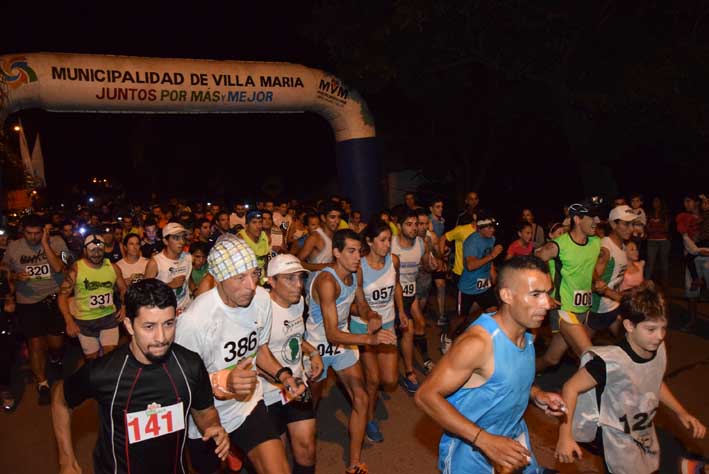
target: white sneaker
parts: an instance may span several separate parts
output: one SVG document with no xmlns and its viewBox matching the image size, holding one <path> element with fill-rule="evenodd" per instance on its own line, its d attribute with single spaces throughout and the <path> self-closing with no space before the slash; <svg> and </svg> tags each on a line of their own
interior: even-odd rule
<svg viewBox="0 0 709 474">
<path fill-rule="evenodd" d="M 431 373 L 431 372 L 435 366 L 435 363 L 431 360 L 429 359 L 425 361 L 424 360 L 423 364 L 425 371 L 427 375 Z"/>
</svg>

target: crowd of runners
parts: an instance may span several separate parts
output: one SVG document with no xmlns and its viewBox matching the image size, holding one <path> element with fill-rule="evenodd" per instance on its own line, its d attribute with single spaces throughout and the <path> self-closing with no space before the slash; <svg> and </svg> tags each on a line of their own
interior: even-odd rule
<svg viewBox="0 0 709 474">
<path fill-rule="evenodd" d="M 405 202 L 365 220 L 346 198 L 334 197 L 309 205 L 292 201 L 235 202 L 231 210 L 213 203 L 188 205 L 175 199 L 161 205 L 114 208 L 110 203 L 77 211 L 25 214 L 1 230 L 0 402 L 7 413 L 18 404 L 9 387 L 16 356 L 24 353 L 35 380 L 39 404 L 50 405 L 62 474 L 80 473 L 71 437 L 71 410 L 90 398 L 98 401 L 100 416 L 93 468 L 98 473 L 237 472 L 278 473 L 369 472 L 362 455 L 362 443 L 391 443 L 375 415 L 380 392 L 403 389 L 415 395 L 416 406 L 443 427 L 438 467 L 442 473 L 485 472 L 551 472 L 537 464 L 523 415 L 530 401 L 560 421 L 556 457 L 562 463 L 574 462 L 582 453 L 578 443 L 589 445 L 604 457 L 608 472 L 642 474 L 658 471 L 660 450 L 653 422 L 659 403 L 664 404 L 697 439 L 704 436 L 706 427 L 683 407 L 663 381 L 668 357 L 663 342 L 668 326 L 664 288 L 668 288 L 670 241 L 677 233 L 682 240 L 684 283 L 689 312 L 683 328 L 692 331 L 698 304 L 709 284 L 709 198 L 686 195 L 682 212 L 672 219 L 663 200 L 655 197 L 645 211 L 641 195 L 604 204 L 595 198 L 560 208 L 556 222 L 538 224 L 531 209 L 520 209 L 512 240 L 500 243 L 495 236 L 500 224 L 471 191 L 453 226 L 445 220 L 443 199 L 420 204 L 415 193 L 406 193 Z M 317 423 L 328 423 L 335 415 L 317 410 L 331 368 L 350 400 L 348 466 L 322 466 L 316 462 Z M 580 368 L 558 393 L 545 392 L 535 385 L 535 375 L 559 363 L 566 354 L 578 359 Z M 47 372 L 62 365 L 67 338 L 76 338 L 84 354 L 77 371 L 50 385 Z M 618 337 L 617 345 L 593 346 L 594 336 L 603 332 Z M 430 333 L 440 344 L 429 348 Z"/>
</svg>

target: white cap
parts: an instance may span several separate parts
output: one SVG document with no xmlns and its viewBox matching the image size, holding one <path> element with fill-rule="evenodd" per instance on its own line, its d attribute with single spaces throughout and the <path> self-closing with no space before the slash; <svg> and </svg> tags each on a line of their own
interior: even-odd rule
<svg viewBox="0 0 709 474">
<path fill-rule="evenodd" d="M 178 223 L 172 222 L 167 224 L 166 224 L 162 231 L 163 237 L 166 237 L 170 235 L 178 235 L 188 233 L 184 226 Z"/>
<path fill-rule="evenodd" d="M 628 222 L 638 219 L 638 215 L 630 206 L 626 205 L 620 205 L 613 208 L 610 212 L 609 217 L 609 221 L 621 220 Z"/>
<path fill-rule="evenodd" d="M 304 272 L 311 273 L 303 267 L 299 259 L 293 255 L 289 254 L 279 254 L 270 261 L 268 265 L 267 274 L 268 277 L 272 277 L 281 274 L 289 274 L 299 272 Z"/>
</svg>

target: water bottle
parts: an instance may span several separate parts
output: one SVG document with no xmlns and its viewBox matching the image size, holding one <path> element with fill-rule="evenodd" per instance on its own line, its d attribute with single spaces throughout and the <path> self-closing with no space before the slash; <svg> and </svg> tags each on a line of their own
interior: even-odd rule
<svg viewBox="0 0 709 474">
<path fill-rule="evenodd" d="M 306 354 L 304 354 L 302 360 L 304 374 L 307 380 L 311 380 L 312 374 L 312 366 L 310 356 Z"/>
</svg>

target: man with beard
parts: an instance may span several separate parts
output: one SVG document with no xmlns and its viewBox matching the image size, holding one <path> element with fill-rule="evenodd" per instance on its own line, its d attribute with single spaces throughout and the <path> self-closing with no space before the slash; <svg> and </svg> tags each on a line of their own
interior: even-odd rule
<svg viewBox="0 0 709 474">
<path fill-rule="evenodd" d="M 23 237 L 9 243 L 1 264 L 10 271 L 10 278 L 14 283 L 15 292 L 8 295 L 16 300 L 16 313 L 20 328 L 28 341 L 31 370 L 36 379 L 40 405 L 49 404 L 49 383 L 45 372 L 47 351 L 50 353 L 50 363 L 56 365 L 60 364 L 63 345 L 63 319 L 56 307 L 55 296 L 59 289 L 65 267 L 60 255 L 69 251 L 60 236 L 50 236 L 49 225 L 44 225 L 40 217 L 34 214 L 23 217 Z"/>
<path fill-rule="evenodd" d="M 229 219 L 229 226 L 233 229 L 239 226 L 239 230 L 245 226 L 246 222 L 246 216 L 247 208 L 246 204 L 242 201 L 237 201 L 234 205 L 234 212 L 230 214 Z"/>
<path fill-rule="evenodd" d="M 98 474 L 119 473 L 149 474 L 170 472 L 184 474 L 188 472 L 182 461 L 185 442 L 186 416 L 190 414 L 203 438 L 214 440 L 218 457 L 225 458 L 229 448 L 229 439 L 220 423 L 214 404 L 208 375 L 199 356 L 174 343 L 176 298 L 173 291 L 164 283 L 153 278 L 132 284 L 125 297 L 125 326 L 132 340 L 106 356 L 89 362 L 64 381 L 56 384 L 52 392 L 52 419 L 59 452 L 60 474 L 77 474 L 81 472 L 72 444 L 71 429 L 71 410 L 87 399 L 96 399 L 101 415 L 98 439 L 94 452 L 94 472 Z"/>
<path fill-rule="evenodd" d="M 115 349 L 118 343 L 119 335 L 118 326 L 125 313 L 122 302 L 126 289 L 126 285 L 119 268 L 104 256 L 105 243 L 101 235 L 89 234 L 85 239 L 83 257 L 72 264 L 61 285 L 58 297 L 58 305 L 66 324 L 66 333 L 71 337 L 78 337 L 86 360 L 98 358 L 102 350 L 105 355 Z M 117 288 L 121 301 L 121 310 L 117 311 L 114 299 Z M 73 302 L 68 300 L 73 293 Z"/>
<path fill-rule="evenodd" d="M 263 386 L 258 378 L 257 367 L 273 381 L 282 385 L 296 399 L 305 391 L 305 386 L 294 379 L 292 368 L 281 366 L 271 352 L 268 345 L 272 323 L 272 306 L 268 292 L 258 285 L 259 272 L 255 254 L 246 243 L 238 239 L 224 239 L 217 242 L 208 256 L 209 271 L 216 282 L 216 287 L 197 297 L 190 307 L 180 317 L 176 341 L 200 355 L 211 378 L 218 413 L 232 443 L 244 452 L 258 473 L 283 474 L 290 472 L 284 447 L 274 421 L 269 417 L 264 403 Z M 219 459 L 215 456 L 213 443 L 204 441 L 196 426 L 190 425 L 188 436 L 192 465 L 200 474 L 215 473 L 219 467 Z"/>
</svg>

